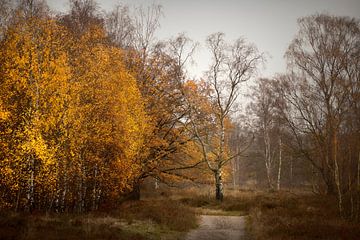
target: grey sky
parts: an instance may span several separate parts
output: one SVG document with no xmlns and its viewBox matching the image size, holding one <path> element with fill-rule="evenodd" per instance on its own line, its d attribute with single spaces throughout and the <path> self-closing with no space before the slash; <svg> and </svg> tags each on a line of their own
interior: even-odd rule
<svg viewBox="0 0 360 240">
<path fill-rule="evenodd" d="M 233 40 L 241 36 L 253 43 L 259 48 L 259 50 L 268 54 L 267 61 L 265 68 L 261 70 L 261 76 L 271 77 L 278 72 L 284 72 L 286 68 L 284 57 L 283 57 L 287 47 L 296 33 L 298 28 L 296 20 L 300 17 L 316 13 L 325 13 L 360 18 L 360 0 L 251 0 L 158 0 L 154 3 L 162 4 L 163 8 L 164 16 L 161 20 L 161 27 L 157 33 L 157 38 L 162 39 L 171 37 L 181 32 L 185 32 L 191 38 L 201 44 L 195 56 L 196 65 L 189 68 L 190 76 L 200 77 L 203 71 L 207 69 L 209 62 L 209 56 L 204 45 L 205 40 L 208 35 L 214 32 L 225 32 L 227 40 Z M 147 5 L 155 2 L 150 0 L 97 0 L 102 9 L 109 10 L 118 2 L 132 6 Z M 49 6 L 54 10 L 63 11 L 67 9 L 67 0 L 48 0 Z"/>
</svg>

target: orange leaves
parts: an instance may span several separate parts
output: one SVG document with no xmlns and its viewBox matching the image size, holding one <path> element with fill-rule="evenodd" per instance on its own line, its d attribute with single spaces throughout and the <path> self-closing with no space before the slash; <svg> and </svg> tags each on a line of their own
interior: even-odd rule
<svg viewBox="0 0 360 240">
<path fill-rule="evenodd" d="M 59 38 L 64 30 L 52 21 L 45 19 L 30 18 L 25 21 L 17 21 L 9 27 L 4 39 L 1 43 L 0 57 L 3 63 L 0 67 L 1 84 L 0 97 L 10 116 L 1 126 L 1 138 L 6 144 L 0 159 L 0 172 L 7 175 L 9 180 L 3 185 L 7 192 L 6 198 L 9 202 L 13 202 L 13 198 L 17 193 L 21 203 L 26 203 L 24 198 L 26 193 L 26 199 L 28 203 L 33 202 L 35 196 L 34 187 L 39 186 L 38 193 L 41 188 L 51 192 L 55 190 L 55 176 L 57 160 L 56 155 L 59 148 L 59 143 L 54 134 L 58 131 L 58 127 L 65 105 L 66 91 L 70 73 L 65 50 L 63 46 L 64 40 Z"/>
<path fill-rule="evenodd" d="M 5 121 L 9 116 L 9 112 L 5 110 L 5 109 L 0 99 L 0 122 L 3 121 Z"/>
<path fill-rule="evenodd" d="M 102 198 L 113 196 L 109 201 L 115 201 L 121 193 L 129 189 L 134 179 L 139 173 L 138 157 L 143 147 L 149 120 L 144 110 L 144 103 L 135 79 L 124 68 L 122 51 L 105 44 L 105 36 L 102 28 L 94 27 L 81 35 L 73 36 L 52 20 L 34 18 L 12 25 L 1 43 L 0 57 L 3 63 L 0 67 L 0 104 L 0 131 L 1 135 L 0 174 L 10 180 L 1 181 L 6 198 L 2 204 L 13 203 L 16 196 L 20 197 L 20 208 L 39 207 L 50 207 L 55 200 L 65 206 L 82 211 L 89 208 L 89 201 L 96 205 Z"/>
<path fill-rule="evenodd" d="M 198 88 L 198 86 L 195 82 L 194 80 L 190 80 L 185 83 L 185 88 L 189 90 L 188 91 L 196 92 Z"/>
</svg>

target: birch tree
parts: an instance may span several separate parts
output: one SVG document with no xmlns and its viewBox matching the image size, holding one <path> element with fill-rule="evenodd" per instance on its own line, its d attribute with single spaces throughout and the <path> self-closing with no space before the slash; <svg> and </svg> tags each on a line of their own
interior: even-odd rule
<svg viewBox="0 0 360 240">
<path fill-rule="evenodd" d="M 291 128 L 303 153 L 320 173 L 325 184 L 327 193 L 337 194 L 340 214 L 343 214 L 344 194 L 349 172 L 344 167 L 356 160 L 347 161 L 342 149 L 346 146 L 343 136 L 354 136 L 355 131 L 347 132 L 343 131 L 349 126 L 346 122 L 357 114 L 354 110 L 353 92 L 358 92 L 359 70 L 358 63 L 360 36 L 359 21 L 355 19 L 318 14 L 298 19 L 300 30 L 290 45 L 286 55 L 293 73 L 286 77 L 282 78 L 286 101 L 291 105 L 293 111 L 287 115 Z M 354 145 L 351 151 L 358 151 Z M 350 175 L 355 176 L 355 172 Z"/>
<path fill-rule="evenodd" d="M 263 157 L 265 165 L 268 184 L 268 188 L 271 189 L 273 188 L 273 172 L 275 160 L 275 156 L 277 148 L 275 146 L 274 135 L 273 133 L 276 126 L 276 101 L 274 92 L 272 88 L 272 81 L 268 79 L 261 78 L 257 80 L 256 85 L 253 89 L 251 93 L 251 97 L 252 101 L 249 105 L 250 111 L 255 115 L 256 121 L 256 129 L 259 129 L 259 136 L 262 140 L 263 152 Z"/>
<path fill-rule="evenodd" d="M 235 108 L 236 102 L 240 94 L 241 85 L 248 80 L 255 74 L 258 64 L 263 60 L 263 56 L 260 54 L 255 46 L 246 42 L 241 38 L 230 44 L 225 41 L 223 33 L 214 33 L 207 38 L 206 42 L 212 56 L 212 62 L 209 70 L 206 74 L 206 82 L 209 88 L 208 95 L 209 105 L 206 110 L 208 115 L 207 120 L 208 121 L 206 130 L 200 130 L 201 122 L 205 119 L 195 115 L 200 112 L 193 103 L 191 112 L 192 130 L 198 141 L 201 147 L 203 155 L 203 159 L 207 164 L 208 168 L 213 172 L 215 180 L 216 200 L 223 201 L 223 182 L 222 175 L 224 167 L 245 149 L 241 149 L 238 153 L 229 153 L 226 143 L 228 136 L 227 125 L 230 121 L 232 112 Z"/>
</svg>

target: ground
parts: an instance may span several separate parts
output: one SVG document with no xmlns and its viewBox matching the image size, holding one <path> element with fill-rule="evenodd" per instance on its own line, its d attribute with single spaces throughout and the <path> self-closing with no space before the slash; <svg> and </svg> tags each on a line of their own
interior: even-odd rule
<svg viewBox="0 0 360 240">
<path fill-rule="evenodd" d="M 245 220 L 243 216 L 223 216 L 205 215 L 201 215 L 200 218 L 199 227 L 196 229 L 190 231 L 186 236 L 186 240 L 238 240 L 245 236 L 244 230 L 245 228 Z"/>
<path fill-rule="evenodd" d="M 337 210 L 336 199 L 328 196 L 316 195 L 309 192 L 288 191 L 274 192 L 245 190 L 227 191 L 223 202 L 217 202 L 211 192 L 204 188 L 199 189 L 180 189 L 154 191 L 149 194 L 143 194 L 144 198 L 139 201 L 130 201 L 120 204 L 117 209 L 113 209 L 109 212 L 96 212 L 85 214 L 50 214 L 42 213 L 28 214 L 0 211 L 0 240 L 18 239 L 29 240 L 91 239 L 143 240 L 147 239 L 156 240 L 231 239 L 248 239 L 261 240 L 294 239 L 298 240 L 317 239 L 330 240 L 344 239 L 348 240 L 360 238 L 360 223 L 339 218 Z"/>
</svg>

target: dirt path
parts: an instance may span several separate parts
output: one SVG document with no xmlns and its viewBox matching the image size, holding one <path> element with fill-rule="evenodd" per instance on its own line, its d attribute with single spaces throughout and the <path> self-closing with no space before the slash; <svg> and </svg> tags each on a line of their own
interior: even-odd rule
<svg viewBox="0 0 360 240">
<path fill-rule="evenodd" d="M 244 217 L 240 216 L 219 216 L 205 215 L 201 215 L 200 227 L 196 229 L 189 232 L 185 240 L 240 240 L 245 238 L 244 233 L 245 221 Z"/>
</svg>

